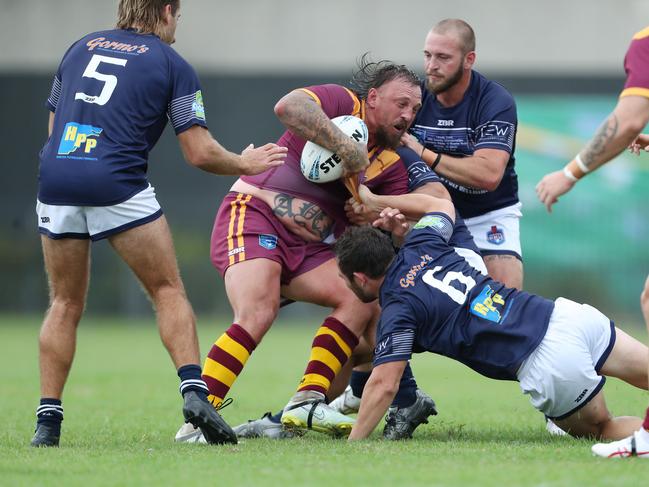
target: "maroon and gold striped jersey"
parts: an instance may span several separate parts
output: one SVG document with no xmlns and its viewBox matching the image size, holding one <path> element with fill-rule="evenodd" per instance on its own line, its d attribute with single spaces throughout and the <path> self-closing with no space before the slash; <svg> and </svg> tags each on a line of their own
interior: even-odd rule
<svg viewBox="0 0 649 487">
<path fill-rule="evenodd" d="M 635 95 L 649 98 L 649 26 L 634 35 L 625 57 L 624 66 L 627 77 L 625 85 L 620 97 Z"/>
<path fill-rule="evenodd" d="M 253 176 L 243 176 L 241 180 L 260 188 L 285 193 L 302 198 L 318 205 L 328 215 L 336 221 L 336 232 L 348 223 L 344 212 L 344 203 L 351 195 L 342 180 L 319 184 L 308 181 L 302 174 L 300 168 L 300 157 L 306 141 L 287 129 L 277 143 L 288 148 L 288 154 L 285 164 L 271 169 L 259 175 Z M 394 150 L 375 146 L 368 148 L 370 164 L 359 176 L 359 182 L 365 184 L 374 192 L 380 194 L 404 194 L 408 192 L 408 175 L 407 170 L 400 157 Z M 301 88 L 314 99 L 329 118 L 345 115 L 353 115 L 365 119 L 365 104 L 357 95 L 345 87 L 334 84 L 327 84 Z"/>
</svg>

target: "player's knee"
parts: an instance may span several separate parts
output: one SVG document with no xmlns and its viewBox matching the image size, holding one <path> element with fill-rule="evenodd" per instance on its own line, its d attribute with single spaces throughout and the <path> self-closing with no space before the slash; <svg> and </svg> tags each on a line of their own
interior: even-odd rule
<svg viewBox="0 0 649 487">
<path fill-rule="evenodd" d="M 85 304 L 85 299 L 83 296 L 73 297 L 53 296 L 51 299 L 49 313 L 55 313 L 63 318 L 64 321 L 68 321 L 78 323 L 84 310 Z"/>
<path fill-rule="evenodd" d="M 243 309 L 239 310 L 235 313 L 235 321 L 241 326 L 258 342 L 272 325 L 277 316 L 279 308 L 279 301 L 272 300 L 266 300 L 262 303 L 251 303 Z"/>
</svg>

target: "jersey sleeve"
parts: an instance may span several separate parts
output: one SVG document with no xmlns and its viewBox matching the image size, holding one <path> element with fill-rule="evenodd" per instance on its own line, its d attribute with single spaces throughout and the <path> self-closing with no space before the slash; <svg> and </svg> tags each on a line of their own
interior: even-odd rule
<svg viewBox="0 0 649 487">
<path fill-rule="evenodd" d="M 181 133 L 195 125 L 207 127 L 201 87 L 197 74 L 191 66 L 181 57 L 174 52 L 170 57 L 171 95 L 171 99 L 168 108 L 168 116 L 177 135 Z"/>
<path fill-rule="evenodd" d="M 620 97 L 635 95 L 649 98 L 649 26 L 645 29 L 637 33 L 634 37 L 625 56 L 624 67 L 627 76 L 623 91 L 621 92 Z"/>
<path fill-rule="evenodd" d="M 46 106 L 51 112 L 55 112 L 56 110 L 61 92 L 61 88 L 60 69 L 55 76 L 53 80 L 51 89 L 50 94 L 46 102 Z"/>
<path fill-rule="evenodd" d="M 410 359 L 412 355 L 416 332 L 416 324 L 413 311 L 406 302 L 399 300 L 394 300 L 383 307 L 377 329 L 377 338 L 374 356 L 373 365 L 376 366 L 383 363 L 399 361 L 406 361 Z"/>
<path fill-rule="evenodd" d="M 475 130 L 475 150 L 483 149 L 487 148 L 503 150 L 510 154 L 513 152 L 517 122 L 517 114 L 515 102 L 512 96 L 501 86 L 494 83 L 489 91 L 482 100 L 482 105 L 479 109 L 478 116 L 478 123 Z"/>
<path fill-rule="evenodd" d="M 325 84 L 301 88 L 301 89 L 314 99 L 330 119 L 338 116 L 347 115 L 357 115 L 360 110 L 360 103 L 357 97 L 348 89 L 340 85 L 334 84 Z"/>
<path fill-rule="evenodd" d="M 425 184 L 435 182 L 441 182 L 441 180 L 417 154 L 412 149 L 402 146 L 396 149 L 397 154 L 399 155 L 408 173 L 408 192 L 412 192 Z"/>
<path fill-rule="evenodd" d="M 69 52 L 77 45 L 79 40 L 71 45 L 65 53 L 58 68 L 53 80 L 52 85 L 49 96 L 46 101 L 46 106 L 51 112 L 55 112 L 56 110 L 61 93 L 62 84 L 63 80 L 62 71 L 62 66 L 67 57 Z"/>
<path fill-rule="evenodd" d="M 412 227 L 412 231 L 408 235 L 405 244 L 417 244 L 417 240 L 424 242 L 429 241 L 432 243 L 441 239 L 446 247 L 454 231 L 454 223 L 450 216 L 441 212 L 432 212 L 425 215 Z"/>
</svg>

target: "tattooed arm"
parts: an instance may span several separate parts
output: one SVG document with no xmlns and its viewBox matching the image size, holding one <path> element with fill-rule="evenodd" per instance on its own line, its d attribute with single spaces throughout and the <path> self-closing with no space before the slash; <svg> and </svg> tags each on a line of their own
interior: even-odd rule
<svg viewBox="0 0 649 487">
<path fill-rule="evenodd" d="M 319 206 L 313 203 L 285 193 L 277 193 L 271 206 L 274 213 L 287 229 L 307 241 L 319 242 L 325 239 L 331 232 L 333 221 L 329 216 L 325 214 Z"/>
<path fill-rule="evenodd" d="M 295 90 L 282 97 L 275 106 L 275 113 L 283 124 L 293 133 L 305 139 L 309 140 L 338 154 L 342 160 L 346 174 L 359 172 L 369 165 L 369 161 L 367 151 L 364 145 L 356 142 L 335 126 L 313 98 L 301 90 Z"/>
<path fill-rule="evenodd" d="M 641 96 L 626 96 L 619 99 L 617 106 L 600 127 L 592 138 L 573 160 L 562 170 L 546 174 L 536 187 L 537 195 L 549 212 L 560 196 L 568 192 L 580 178 L 611 160 L 618 155 L 633 142 L 649 121 L 649 98 Z"/>
</svg>

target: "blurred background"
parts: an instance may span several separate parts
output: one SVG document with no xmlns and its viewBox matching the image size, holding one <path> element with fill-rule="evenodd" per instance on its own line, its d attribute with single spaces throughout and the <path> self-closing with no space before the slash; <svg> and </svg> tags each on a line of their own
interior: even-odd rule
<svg viewBox="0 0 649 487">
<path fill-rule="evenodd" d="M 506 86 L 517 99 L 519 122 L 516 157 L 524 215 L 521 226 L 526 289 L 552 298 L 561 295 L 592 304 L 621 321 L 640 323 L 638 296 L 649 269 L 649 155 L 624 155 L 582 181 L 548 214 L 537 200 L 533 189 L 543 174 L 560 168 L 571 159 L 613 108 L 624 81 L 623 57 L 633 34 L 649 24 L 649 3 L 645 0 L 585 0 L 532 2 L 516 0 L 403 1 L 370 0 L 317 2 L 306 0 L 184 0 L 175 49 L 195 67 L 202 81 L 208 123 L 214 136 L 228 149 L 239 152 L 251 141 L 257 145 L 276 140 L 283 130 L 273 113 L 273 105 L 282 95 L 295 88 L 325 82 L 347 83 L 359 56 L 369 50 L 375 60 L 388 59 L 408 65 L 421 74 L 423 39 L 432 25 L 443 18 L 456 17 L 469 21 L 477 34 L 477 70 Z M 34 209 L 39 150 L 46 138 L 47 111 L 44 106 L 57 65 L 69 45 L 88 32 L 113 27 L 118 1 L 78 0 L 0 0 L 0 125 L 2 172 L 0 187 L 0 311 L 13 314 L 40 314 L 47 307 L 47 291 Z M 209 242 L 214 213 L 234 178 L 212 176 L 185 165 L 172 130 L 168 128 L 150 157 L 149 173 L 174 234 L 180 266 L 190 298 L 199 316 L 228 316 L 230 312 L 220 277 L 209 262 Z M 129 271 L 103 240 L 93 246 L 92 280 L 88 300 L 88 313 L 130 316 L 150 315 L 150 305 Z M 292 305 L 287 313 L 298 317 L 313 309 L 305 305 Z"/>
</svg>

